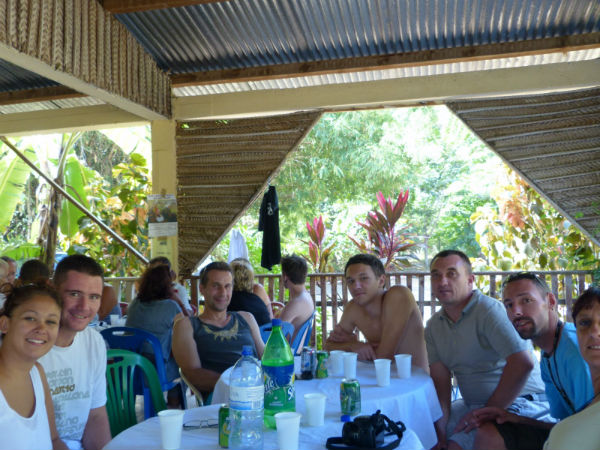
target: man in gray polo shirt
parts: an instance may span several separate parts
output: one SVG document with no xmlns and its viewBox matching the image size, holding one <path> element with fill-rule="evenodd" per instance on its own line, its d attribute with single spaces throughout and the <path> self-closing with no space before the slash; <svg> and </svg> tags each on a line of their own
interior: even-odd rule
<svg viewBox="0 0 600 450">
<path fill-rule="evenodd" d="M 444 416 L 435 423 L 438 439 L 437 449 L 472 449 L 474 434 L 473 428 L 477 420 L 473 415 L 475 410 L 484 406 L 497 406 L 531 417 L 543 417 L 548 411 L 538 365 L 531 353 L 532 346 L 521 339 L 508 319 L 503 304 L 473 289 L 474 278 L 469 259 L 464 253 L 454 250 L 446 250 L 437 254 L 430 263 L 432 290 L 442 307 L 427 323 L 425 337 L 431 373 Z M 456 377 L 462 398 L 451 403 L 452 375 Z"/>
</svg>

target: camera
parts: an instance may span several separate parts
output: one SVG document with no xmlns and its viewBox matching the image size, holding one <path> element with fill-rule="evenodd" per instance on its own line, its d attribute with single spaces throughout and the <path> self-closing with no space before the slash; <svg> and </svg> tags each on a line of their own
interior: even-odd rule
<svg viewBox="0 0 600 450">
<path fill-rule="evenodd" d="M 342 440 L 345 445 L 363 448 L 376 448 L 384 443 L 386 426 L 383 418 L 378 412 L 370 416 L 365 415 L 356 417 L 353 422 L 346 422 L 343 427 L 342 434 Z"/>
</svg>

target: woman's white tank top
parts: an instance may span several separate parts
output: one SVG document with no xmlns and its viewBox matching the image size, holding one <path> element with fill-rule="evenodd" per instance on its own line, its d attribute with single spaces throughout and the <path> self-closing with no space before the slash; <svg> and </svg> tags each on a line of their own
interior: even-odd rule
<svg viewBox="0 0 600 450">
<path fill-rule="evenodd" d="M 13 410 L 8 404 L 1 390 L 0 391 L 0 437 L 0 450 L 52 450 L 52 445 L 48 417 L 46 409 L 44 389 L 38 369 L 34 364 L 30 372 L 30 376 L 34 390 L 35 400 L 35 409 L 33 415 L 28 418 L 24 418 Z"/>
</svg>

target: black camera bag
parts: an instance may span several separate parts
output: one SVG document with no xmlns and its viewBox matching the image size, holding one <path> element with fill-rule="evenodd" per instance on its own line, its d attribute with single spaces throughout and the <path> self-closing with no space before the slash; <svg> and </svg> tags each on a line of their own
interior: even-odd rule
<svg viewBox="0 0 600 450">
<path fill-rule="evenodd" d="M 378 409 L 376 413 L 370 416 L 359 416 L 355 418 L 353 422 L 346 422 L 343 427 L 342 433 L 342 437 L 331 437 L 327 439 L 326 448 L 330 450 L 390 450 L 395 448 L 399 445 L 406 427 L 401 421 L 395 422 L 382 414 Z M 396 435 L 397 439 L 384 446 L 384 436 Z"/>
</svg>

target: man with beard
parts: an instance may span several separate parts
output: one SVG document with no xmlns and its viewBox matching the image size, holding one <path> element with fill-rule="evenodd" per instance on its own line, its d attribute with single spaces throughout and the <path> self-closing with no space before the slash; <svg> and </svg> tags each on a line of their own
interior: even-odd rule
<svg viewBox="0 0 600 450">
<path fill-rule="evenodd" d="M 258 359 L 262 357 L 264 346 L 257 323 L 253 315 L 246 311 L 226 311 L 232 297 L 233 281 L 231 267 L 226 262 L 213 262 L 205 267 L 200 274 L 200 291 L 204 298 L 204 310 L 198 317 L 186 317 L 181 313 L 174 317 L 172 344 L 173 354 L 178 365 L 188 380 L 192 383 L 204 394 L 212 391 L 221 374 L 239 359 L 244 345 L 252 346 Z"/>
<path fill-rule="evenodd" d="M 572 415 L 587 405 L 594 395 L 589 369 L 579 351 L 574 323 L 561 323 L 556 310 L 557 300 L 550 291 L 545 281 L 534 273 L 522 272 L 505 278 L 503 284 L 502 298 L 509 318 L 522 339 L 529 339 L 543 351 L 540 366 L 552 417 L 560 420 Z M 554 423 L 541 421 L 511 413 L 499 408 L 484 408 L 475 412 L 480 424 L 475 440 L 475 448 L 498 449 L 541 449 Z"/>
</svg>

